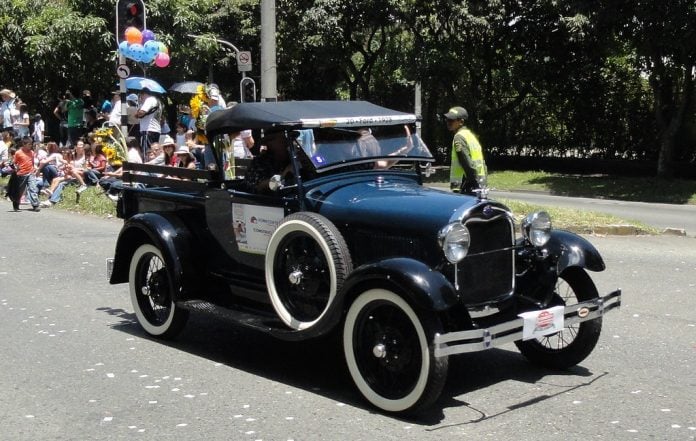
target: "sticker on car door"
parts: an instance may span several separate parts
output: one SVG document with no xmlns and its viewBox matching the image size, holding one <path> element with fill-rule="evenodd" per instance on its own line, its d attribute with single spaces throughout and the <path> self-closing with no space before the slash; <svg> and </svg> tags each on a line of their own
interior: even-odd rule
<svg viewBox="0 0 696 441">
<path fill-rule="evenodd" d="M 280 207 L 268 207 L 244 204 L 233 204 L 233 228 L 236 242 L 239 250 L 245 252 L 257 254 L 261 254 L 265 253 L 268 243 L 273 233 L 284 217 L 284 209 Z"/>
</svg>

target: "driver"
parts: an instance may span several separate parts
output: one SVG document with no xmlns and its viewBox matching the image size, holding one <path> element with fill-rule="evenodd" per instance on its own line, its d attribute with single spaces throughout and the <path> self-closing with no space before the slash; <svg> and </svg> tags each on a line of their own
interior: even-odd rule
<svg viewBox="0 0 696 441">
<path fill-rule="evenodd" d="M 280 174 L 282 176 L 293 169 L 286 145 L 284 132 L 277 132 L 269 133 L 260 140 L 261 145 L 260 154 L 254 157 L 245 174 L 244 181 L 244 188 L 247 192 L 254 193 L 270 193 L 269 183 L 272 176 Z"/>
</svg>

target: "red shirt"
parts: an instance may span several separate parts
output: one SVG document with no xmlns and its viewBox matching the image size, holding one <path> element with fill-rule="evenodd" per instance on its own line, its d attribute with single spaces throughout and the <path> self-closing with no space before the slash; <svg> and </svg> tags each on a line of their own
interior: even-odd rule
<svg viewBox="0 0 696 441">
<path fill-rule="evenodd" d="M 105 156 L 103 154 L 99 154 L 91 158 L 90 162 L 91 168 L 95 170 L 103 173 L 105 170 L 107 161 Z"/>
<path fill-rule="evenodd" d="M 17 174 L 23 176 L 31 174 L 34 170 L 34 154 L 33 150 L 29 150 L 29 152 L 25 152 L 23 149 L 19 149 L 14 156 L 14 163 L 17 168 Z"/>
</svg>

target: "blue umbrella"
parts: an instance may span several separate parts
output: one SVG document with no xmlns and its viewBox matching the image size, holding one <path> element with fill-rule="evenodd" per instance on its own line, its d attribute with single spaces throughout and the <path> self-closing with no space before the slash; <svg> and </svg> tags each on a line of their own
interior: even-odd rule
<svg viewBox="0 0 696 441">
<path fill-rule="evenodd" d="M 126 88 L 130 90 L 142 90 L 146 88 L 150 90 L 151 92 L 161 94 L 165 94 L 167 90 L 156 81 L 148 78 L 140 77 L 130 77 L 126 79 Z"/>
</svg>

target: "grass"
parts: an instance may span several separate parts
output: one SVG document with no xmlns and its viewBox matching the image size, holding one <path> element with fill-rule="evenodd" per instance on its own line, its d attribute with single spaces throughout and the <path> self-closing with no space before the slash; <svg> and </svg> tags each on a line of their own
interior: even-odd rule
<svg viewBox="0 0 696 441">
<path fill-rule="evenodd" d="M 578 197 L 601 198 L 634 201 L 686 204 L 696 204 L 696 181 L 678 180 L 664 180 L 622 177 L 565 175 L 534 171 L 527 172 L 507 171 L 491 172 L 488 183 L 492 189 L 503 190 L 541 191 L 551 194 Z M 639 232 L 647 234 L 657 234 L 657 229 L 613 216 L 600 213 L 536 205 L 502 199 L 504 203 L 515 213 L 525 214 L 537 210 L 545 210 L 551 215 L 555 227 L 582 233 L 591 233 L 599 227 L 630 224 L 636 226 Z M 89 214 L 105 217 L 115 216 L 115 204 L 97 188 L 90 187 L 77 198 L 74 186 L 68 186 L 63 193 L 63 201 L 55 207 L 78 213 Z M 1 178 L 0 187 L 6 185 L 8 178 Z"/>
<path fill-rule="evenodd" d="M 696 205 L 696 181 L 679 179 L 669 180 L 653 178 L 616 177 L 604 175 L 572 175 L 556 174 L 537 171 L 525 172 L 507 171 L 491 172 L 489 179 L 489 187 L 501 190 L 543 191 L 555 195 L 596 198 L 659 203 L 684 204 Z"/>
</svg>

